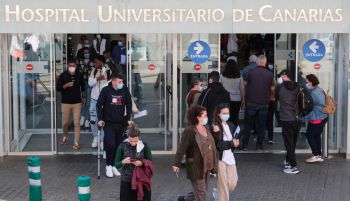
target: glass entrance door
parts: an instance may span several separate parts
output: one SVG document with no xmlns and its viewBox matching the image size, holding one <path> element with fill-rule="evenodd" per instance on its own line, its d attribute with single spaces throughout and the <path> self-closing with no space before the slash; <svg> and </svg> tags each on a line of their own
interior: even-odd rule
<svg viewBox="0 0 350 201">
<path fill-rule="evenodd" d="M 8 34 L 8 73 L 9 83 L 8 97 L 10 120 L 9 152 L 47 152 L 52 153 L 56 150 L 54 133 L 55 129 L 54 120 L 54 94 L 52 93 L 55 89 L 53 79 L 53 50 L 53 39 L 51 34 L 36 33 L 32 34 Z"/>
<path fill-rule="evenodd" d="M 173 148 L 172 140 L 173 132 L 172 119 L 173 121 L 172 98 L 173 93 L 172 81 L 176 75 L 172 75 L 172 39 L 171 35 L 163 34 L 132 34 L 128 36 L 128 56 L 127 69 L 126 73 L 128 78 L 128 84 L 135 106 L 133 110 L 134 115 L 133 119 L 141 129 L 142 139 L 152 147 L 152 150 L 163 151 L 171 151 Z"/>
</svg>

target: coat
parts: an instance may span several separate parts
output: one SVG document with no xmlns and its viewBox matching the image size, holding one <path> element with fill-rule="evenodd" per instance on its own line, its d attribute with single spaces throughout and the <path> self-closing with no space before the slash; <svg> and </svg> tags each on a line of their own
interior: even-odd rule
<svg viewBox="0 0 350 201">
<path fill-rule="evenodd" d="M 204 163 L 202 151 L 202 147 L 200 146 L 201 142 L 200 134 L 195 126 L 189 125 L 184 129 L 182 136 L 176 155 L 175 154 L 174 166 L 179 167 L 182 160 L 183 155 L 186 155 L 186 175 L 189 180 L 194 181 L 204 178 Z M 215 163 L 212 172 L 217 172 L 217 160 L 216 155 L 217 157 L 215 142 L 213 137 L 210 132 L 208 128 L 206 128 L 207 130 L 209 140 L 214 151 L 214 155 L 213 155 Z"/>
<path fill-rule="evenodd" d="M 133 172 L 131 186 L 132 186 L 132 190 L 137 190 L 137 199 L 138 201 L 142 201 L 144 196 L 143 187 L 144 187 L 149 191 L 151 191 L 151 179 L 153 175 L 153 172 L 154 170 L 152 161 L 145 159 L 141 159 L 143 166 L 135 167 Z"/>
</svg>

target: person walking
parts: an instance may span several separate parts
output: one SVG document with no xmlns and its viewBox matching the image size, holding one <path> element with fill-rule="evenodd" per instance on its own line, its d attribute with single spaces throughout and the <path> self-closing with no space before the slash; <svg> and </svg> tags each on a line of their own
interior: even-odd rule
<svg viewBox="0 0 350 201">
<path fill-rule="evenodd" d="M 187 178 L 192 182 L 193 191 L 184 196 L 179 196 L 177 201 L 205 201 L 210 177 L 209 174 L 211 172 L 215 173 L 217 170 L 217 162 L 216 157 L 217 153 L 214 139 L 208 127 L 207 128 L 208 118 L 207 113 L 205 108 L 198 105 L 192 105 L 188 111 L 187 115 L 189 124 L 183 132 L 179 146 L 177 151 L 172 169 L 177 174 L 179 171 L 180 164 L 183 156 L 186 155 L 186 168 Z"/>
<path fill-rule="evenodd" d="M 304 121 L 308 122 L 307 129 L 305 134 L 312 151 L 313 156 L 305 161 L 309 163 L 318 162 L 323 162 L 322 154 L 321 149 L 321 135 L 323 131 L 324 127 L 328 120 L 328 116 L 323 110 L 326 103 L 326 95 L 324 91 L 319 87 L 319 81 L 317 77 L 313 74 L 306 75 L 306 82 L 307 82 L 306 86 L 310 93 L 313 100 L 313 110 L 309 114 L 304 117 Z"/>
<path fill-rule="evenodd" d="M 100 142 L 98 142 L 98 136 L 97 138 L 98 132 L 97 117 L 96 106 L 98 98 L 102 89 L 111 78 L 111 70 L 110 70 L 104 66 L 105 64 L 105 59 L 103 56 L 99 55 L 95 60 L 96 65 L 95 66 L 90 75 L 88 82 L 89 86 L 92 87 L 91 93 L 90 110 L 90 118 L 91 130 L 93 135 L 92 148 L 96 148 Z M 103 130 L 101 130 L 101 141 L 103 141 Z"/>
<path fill-rule="evenodd" d="M 220 81 L 220 76 L 219 72 L 215 71 L 209 73 L 208 77 L 209 81 L 208 88 L 204 90 L 198 99 L 198 105 L 205 107 L 208 115 L 208 123 L 210 126 L 212 122 L 212 118 L 216 107 L 221 103 L 230 103 L 230 96 L 229 92 L 227 92 L 223 86 L 219 81 Z"/>
<path fill-rule="evenodd" d="M 230 115 L 230 106 L 227 104 L 220 104 L 217 108 L 214 116 L 213 127 L 213 135 L 216 140 L 216 145 L 218 152 L 218 159 L 217 188 L 219 201 L 229 201 L 230 195 L 229 197 L 230 192 L 233 192 L 237 184 L 238 178 L 237 170 L 236 165 L 236 161 L 234 155 L 234 149 L 239 146 L 239 139 L 237 138 L 239 133 L 235 133 L 236 129 L 235 125 L 229 121 Z"/>
<path fill-rule="evenodd" d="M 76 70 L 76 64 L 74 60 L 70 60 L 67 62 L 68 70 L 63 72 L 59 77 L 57 84 L 57 91 L 61 92 L 62 101 L 61 99 L 62 107 L 62 117 L 63 137 L 60 144 L 64 145 L 68 144 L 68 128 L 70 121 L 70 116 L 71 112 L 73 113 L 74 129 L 74 143 L 73 148 L 76 150 L 80 149 L 79 138 L 80 140 L 80 117 L 81 105 L 83 101 L 83 95 L 85 88 L 84 80 L 82 74 Z"/>
<path fill-rule="evenodd" d="M 263 145 L 265 130 L 267 116 L 268 106 L 270 98 L 271 92 L 274 86 L 273 75 L 266 67 L 267 59 L 265 55 L 260 55 L 257 60 L 257 67 L 250 70 L 247 78 L 247 82 L 245 104 L 245 115 L 244 132 L 242 150 L 248 150 L 248 146 L 249 140 L 250 135 L 251 125 L 255 117 L 257 123 L 257 129 L 258 133 L 256 146 L 256 150 L 260 151 L 263 149 Z"/>
<path fill-rule="evenodd" d="M 296 156 L 295 152 L 297 140 L 300 128 L 300 124 L 298 114 L 298 108 L 297 106 L 300 86 L 296 82 L 291 80 L 292 74 L 289 70 L 283 70 L 279 75 L 277 88 L 276 93 L 276 99 L 279 103 L 280 108 L 279 113 L 282 129 L 282 134 L 286 151 L 287 151 L 286 157 L 284 163 L 284 167 L 283 172 L 289 174 L 295 174 L 299 173 L 297 166 Z"/>
<path fill-rule="evenodd" d="M 151 180 L 153 173 L 152 155 L 150 147 L 146 143 L 141 140 L 140 131 L 137 126 L 132 122 L 126 131 L 128 138 L 121 143 L 118 147 L 116 155 L 115 166 L 116 168 L 121 169 L 120 199 L 120 201 L 151 201 Z M 138 180 L 142 180 L 141 185 L 136 185 L 137 187 L 142 186 L 143 194 L 142 198 L 138 200 L 140 188 L 134 189 L 134 185 Z M 138 179 L 135 174 L 141 175 Z"/>
<path fill-rule="evenodd" d="M 119 171 L 114 167 L 117 147 L 124 139 L 124 134 L 126 127 L 132 123 L 130 120 L 132 111 L 132 103 L 131 96 L 127 87 L 125 87 L 123 83 L 124 77 L 121 75 L 112 74 L 111 81 L 107 86 L 102 89 L 98 98 L 96 106 L 97 112 L 98 122 L 98 126 L 102 127 L 104 132 L 104 138 L 103 142 L 106 155 L 106 176 L 110 178 L 114 176 L 120 176 Z"/>
<path fill-rule="evenodd" d="M 239 121 L 239 113 L 242 106 L 244 102 L 244 85 L 243 80 L 240 74 L 239 68 L 235 60 L 228 60 L 228 61 L 222 74 L 220 77 L 220 81 L 227 92 L 229 92 L 230 96 L 230 120 L 233 124 L 238 125 Z"/>
</svg>

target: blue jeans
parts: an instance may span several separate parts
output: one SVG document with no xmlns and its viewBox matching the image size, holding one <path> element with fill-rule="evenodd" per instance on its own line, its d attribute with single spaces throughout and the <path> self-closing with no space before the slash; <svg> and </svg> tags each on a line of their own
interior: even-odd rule
<svg viewBox="0 0 350 201">
<path fill-rule="evenodd" d="M 253 119 L 255 118 L 257 122 L 257 129 L 256 127 L 257 133 L 257 148 L 261 148 L 263 143 L 265 132 L 266 123 L 268 110 L 268 105 L 261 105 L 251 104 L 247 103 L 245 111 L 244 135 L 243 140 L 243 147 L 247 147 L 249 142 L 250 132 L 252 125 Z"/>
<path fill-rule="evenodd" d="M 97 100 L 91 99 L 90 102 L 90 109 L 89 107 L 90 115 L 90 124 L 92 133 L 94 137 L 97 137 L 98 133 L 98 127 L 97 122 L 98 124 L 97 112 L 96 108 Z M 103 142 L 104 133 L 102 128 L 101 131 L 100 141 Z"/>
</svg>

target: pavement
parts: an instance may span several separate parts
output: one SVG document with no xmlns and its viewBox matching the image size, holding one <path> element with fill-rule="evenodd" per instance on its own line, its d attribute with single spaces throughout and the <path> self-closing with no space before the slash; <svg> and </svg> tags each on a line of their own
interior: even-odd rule
<svg viewBox="0 0 350 201">
<path fill-rule="evenodd" d="M 230 200 L 235 201 L 350 201 L 350 161 L 345 160 L 343 156 L 339 155 L 332 155 L 330 159 L 326 159 L 323 163 L 313 164 L 307 164 L 303 162 L 310 155 L 297 155 L 298 165 L 301 172 L 296 175 L 287 175 L 282 172 L 282 162 L 284 159 L 284 154 L 255 154 L 239 153 L 234 155 L 236 156 L 239 180 L 237 188 L 231 194 Z M 103 171 L 101 171 L 102 178 L 97 181 L 97 161 L 96 156 L 88 155 L 57 155 L 41 157 L 42 161 L 41 171 L 42 175 L 43 195 L 44 200 L 51 201 L 72 201 L 77 200 L 77 191 L 76 180 L 78 176 L 86 175 L 91 177 L 91 192 L 92 196 L 91 201 L 111 201 L 119 200 L 119 191 L 120 177 L 110 179 L 105 177 Z M 178 196 L 187 193 L 192 189 L 190 183 L 186 178 L 183 168 L 181 171 L 178 178 L 171 171 L 171 165 L 174 155 L 155 155 L 154 159 L 156 171 L 153 179 L 152 194 L 152 201 L 176 201 Z M 26 157 L 22 156 L 9 156 L 0 161 L 0 200 L 13 201 L 23 201 L 28 200 L 28 179 L 27 172 Z M 212 190 L 215 184 L 215 178 L 212 178 L 207 196 L 207 201 L 213 201 Z M 105 163 L 102 159 L 101 164 Z"/>
</svg>

